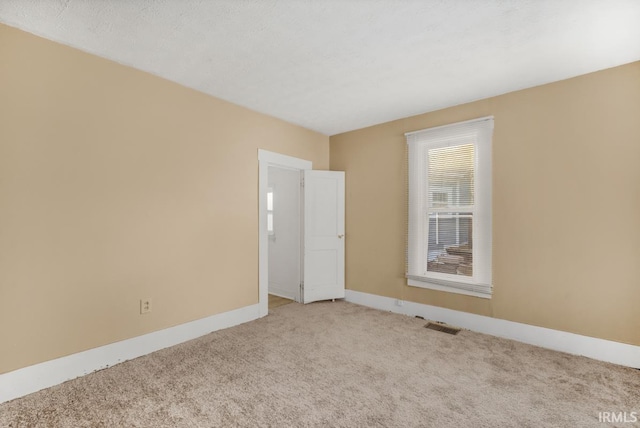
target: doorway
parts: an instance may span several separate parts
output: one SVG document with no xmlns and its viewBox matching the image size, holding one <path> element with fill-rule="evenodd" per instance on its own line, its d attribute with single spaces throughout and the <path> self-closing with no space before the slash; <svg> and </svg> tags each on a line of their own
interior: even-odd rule
<svg viewBox="0 0 640 428">
<path fill-rule="evenodd" d="M 268 315 L 269 281 L 278 282 L 276 277 L 270 277 L 269 247 L 274 235 L 277 243 L 279 233 L 275 218 L 279 208 L 277 182 L 273 181 L 269 184 L 269 171 L 287 170 L 293 184 L 293 177 L 297 174 L 297 191 L 293 190 L 289 193 L 298 195 L 297 204 L 294 200 L 289 202 L 290 206 L 298 206 L 298 220 L 292 229 L 298 232 L 297 242 L 298 254 L 289 256 L 288 268 L 295 267 L 289 274 L 288 286 L 282 287 L 282 293 L 289 293 L 303 304 L 317 301 L 344 298 L 345 294 L 345 272 L 344 268 L 345 240 L 344 222 L 345 216 L 345 173 L 338 171 L 324 171 L 312 170 L 312 162 L 259 149 L 258 153 L 259 165 L 258 211 L 259 225 L 259 276 L 258 280 L 259 312 L 260 317 Z M 295 248 L 296 236 L 287 238 L 291 247 Z M 299 288 L 294 292 L 296 282 Z"/>
<path fill-rule="evenodd" d="M 267 196 L 269 189 L 269 169 L 274 168 L 283 169 L 297 172 L 299 181 L 303 170 L 312 170 L 312 162 L 297 158 L 260 149 L 258 150 L 259 170 L 259 200 L 258 204 L 259 218 L 259 304 L 260 317 L 266 316 L 268 312 L 269 276 L 269 243 L 270 239 L 268 223 Z M 299 275 L 302 275 L 302 266 L 299 262 Z"/>
<path fill-rule="evenodd" d="M 273 166 L 268 166 L 267 199 L 268 264 L 268 287 L 270 306 L 273 306 L 273 296 L 291 300 L 297 302 L 301 302 L 301 277 L 302 273 L 301 250 L 302 243 L 301 238 L 301 173 L 298 169 Z"/>
</svg>

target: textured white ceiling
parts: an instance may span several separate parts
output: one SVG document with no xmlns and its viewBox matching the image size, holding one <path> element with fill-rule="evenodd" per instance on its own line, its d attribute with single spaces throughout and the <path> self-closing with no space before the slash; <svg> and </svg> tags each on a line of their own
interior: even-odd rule
<svg viewBox="0 0 640 428">
<path fill-rule="evenodd" d="M 0 0 L 0 22 L 134 67 L 243 106 L 330 135 L 433 110 L 640 60 L 640 0 L 240 0 Z"/>
</svg>

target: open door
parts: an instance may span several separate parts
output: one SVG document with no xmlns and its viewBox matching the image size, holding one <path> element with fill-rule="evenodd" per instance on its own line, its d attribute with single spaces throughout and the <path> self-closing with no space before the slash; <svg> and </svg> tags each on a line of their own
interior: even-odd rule
<svg viewBox="0 0 640 428">
<path fill-rule="evenodd" d="M 345 173 L 340 171 L 303 170 L 304 201 L 304 255 L 302 293 L 304 303 L 345 297 L 345 231 L 344 227 L 345 213 Z"/>
</svg>

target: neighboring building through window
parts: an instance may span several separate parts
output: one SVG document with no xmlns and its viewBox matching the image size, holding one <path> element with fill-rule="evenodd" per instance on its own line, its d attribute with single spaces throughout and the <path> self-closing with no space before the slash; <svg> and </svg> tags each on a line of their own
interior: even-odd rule
<svg viewBox="0 0 640 428">
<path fill-rule="evenodd" d="M 493 118 L 489 117 L 413 132 L 406 134 L 409 155 L 409 209 L 407 261 L 407 276 L 409 285 L 484 297 L 491 297 L 491 154 Z"/>
</svg>

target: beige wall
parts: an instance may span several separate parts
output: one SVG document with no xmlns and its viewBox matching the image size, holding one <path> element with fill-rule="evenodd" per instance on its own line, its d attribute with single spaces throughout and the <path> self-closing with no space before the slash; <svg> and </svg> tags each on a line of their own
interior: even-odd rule
<svg viewBox="0 0 640 428">
<path fill-rule="evenodd" d="M 334 136 L 330 140 L 331 169 L 347 171 L 347 288 L 364 292 L 464 311 L 606 339 L 640 345 L 640 61 L 631 64 L 583 76 Z M 405 132 L 481 117 L 494 114 L 495 126 L 493 145 L 493 275 L 494 297 L 490 300 L 405 286 L 404 276 L 405 222 Z"/>
<path fill-rule="evenodd" d="M 211 97 L 139 71 L 0 25 L 0 373 L 258 302 L 257 151 L 258 147 L 314 161 L 314 168 L 329 168 L 329 145 L 327 137 Z M 139 316 L 139 298 L 152 297 L 153 313 Z"/>
<path fill-rule="evenodd" d="M 0 25 L 0 373 L 247 305 L 257 303 L 257 147 L 311 160 L 319 170 L 329 166 L 329 138 L 208 96 L 136 70 Z M 640 62 L 625 66 L 331 137 L 331 169 L 347 171 L 347 288 L 424 303 L 592 336 L 640 345 L 640 166 Z M 410 287 L 404 281 L 405 187 L 403 132 L 489 115 L 495 115 L 494 156 L 494 298 L 488 300 Z M 153 313 L 139 316 L 138 299 L 152 297 Z"/>
</svg>

